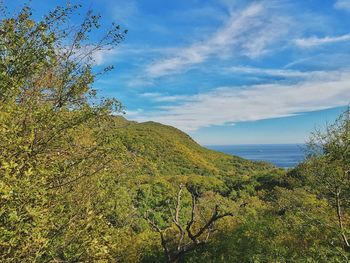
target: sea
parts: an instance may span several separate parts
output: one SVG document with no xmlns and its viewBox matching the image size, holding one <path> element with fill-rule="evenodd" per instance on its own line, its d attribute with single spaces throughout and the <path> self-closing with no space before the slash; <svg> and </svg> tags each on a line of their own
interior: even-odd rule
<svg viewBox="0 0 350 263">
<path fill-rule="evenodd" d="M 269 162 L 281 168 L 288 169 L 296 166 L 300 162 L 304 159 L 305 155 L 305 145 L 301 144 L 253 144 L 249 145 L 228 145 L 222 146 L 217 145 L 205 146 L 210 149 L 233 155 L 239 156 L 243 158 L 255 161 L 262 161 Z"/>
</svg>

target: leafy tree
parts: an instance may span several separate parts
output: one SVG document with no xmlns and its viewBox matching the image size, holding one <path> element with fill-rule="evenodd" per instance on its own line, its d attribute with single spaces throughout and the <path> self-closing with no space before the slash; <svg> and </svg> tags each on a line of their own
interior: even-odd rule
<svg viewBox="0 0 350 263">
<path fill-rule="evenodd" d="M 113 48 L 124 39 L 125 32 L 120 32 L 119 26 L 114 25 L 98 43 L 89 43 L 89 36 L 92 30 L 99 28 L 99 17 L 88 11 L 79 27 L 69 26 L 69 19 L 81 6 L 58 7 L 39 21 L 33 21 L 31 8 L 26 4 L 21 11 L 12 17 L 4 18 L 0 21 L 0 135 L 2 139 L 0 143 L 0 252 L 2 261 L 15 260 L 19 262 L 55 259 L 69 259 L 68 255 L 61 253 L 52 246 L 58 245 L 57 240 L 64 236 L 73 225 L 84 222 L 80 219 L 82 210 L 87 203 L 78 207 L 74 206 L 79 195 L 72 191 L 74 184 L 82 179 L 102 172 L 111 160 L 108 154 L 117 150 L 106 125 L 97 125 L 111 118 L 110 112 L 120 112 L 122 108 L 117 100 L 107 100 L 93 104 L 95 94 L 92 84 L 97 74 L 92 71 L 94 53 L 107 48 Z M 78 259 L 82 255 L 76 251 L 72 251 Z M 100 73 L 109 71 L 110 66 Z"/>
<path fill-rule="evenodd" d="M 313 133 L 308 145 L 309 155 L 308 159 L 300 168 L 307 176 L 311 186 L 320 197 L 327 199 L 334 209 L 334 213 L 337 217 L 339 233 L 342 239 L 344 251 L 350 252 L 350 246 L 348 238 L 349 231 L 350 185 L 350 112 L 348 108 L 333 124 L 328 125 L 324 131 L 318 130 Z"/>
</svg>

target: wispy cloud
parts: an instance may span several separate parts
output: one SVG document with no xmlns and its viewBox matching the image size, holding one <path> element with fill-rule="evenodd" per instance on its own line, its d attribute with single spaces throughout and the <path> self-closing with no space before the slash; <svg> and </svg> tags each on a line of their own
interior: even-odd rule
<svg viewBox="0 0 350 263">
<path fill-rule="evenodd" d="M 129 110 L 126 110 L 125 112 L 126 116 L 131 117 L 131 118 L 135 116 L 138 116 L 143 113 L 143 109 L 137 109 L 133 111 Z"/>
<path fill-rule="evenodd" d="M 343 35 L 335 37 L 331 37 L 327 36 L 322 38 L 316 37 L 304 38 L 296 39 L 295 41 L 296 45 L 300 46 L 301 47 L 310 47 L 327 44 L 335 43 L 345 41 L 349 41 L 350 39 L 350 34 L 347 34 Z"/>
<path fill-rule="evenodd" d="M 121 0 L 114 0 L 110 2 L 114 3 L 110 8 L 109 13 L 110 11 L 115 21 L 120 24 L 124 27 L 130 30 L 130 32 L 136 32 L 142 30 L 146 28 L 148 32 L 157 33 L 164 33 L 168 32 L 167 28 L 160 23 L 156 23 L 153 19 L 152 14 L 146 13 L 142 9 L 142 5 L 141 1 L 135 0 L 127 0 L 129 1 Z"/>
<path fill-rule="evenodd" d="M 97 51 L 94 53 L 93 54 L 92 58 L 94 61 L 95 65 L 97 65 L 97 66 L 106 64 L 107 62 L 112 60 L 113 57 L 117 54 L 117 50 L 112 48 L 105 48 L 107 49 L 102 49 Z"/>
<path fill-rule="evenodd" d="M 160 111 L 144 113 L 134 117 L 133 119 L 140 121 L 152 120 L 175 126 L 185 131 L 193 131 L 199 128 L 214 125 L 222 125 L 229 122 L 232 123 L 244 121 L 253 121 L 265 119 L 290 116 L 304 112 L 319 110 L 345 105 L 349 103 L 350 99 L 350 71 L 344 71 L 342 72 L 328 72 L 328 78 L 306 80 L 291 84 L 264 84 L 245 87 L 221 87 L 209 92 L 188 97 L 186 102 L 173 106 L 162 107 Z"/>
<path fill-rule="evenodd" d="M 325 71 L 301 71 L 297 70 L 279 69 L 260 68 L 250 67 L 238 66 L 234 66 L 224 71 L 231 73 L 247 74 L 248 75 L 262 76 L 262 75 L 279 77 L 292 78 L 299 78 L 308 79 L 317 78 L 319 79 L 323 77 L 329 77 L 329 72 Z"/>
<path fill-rule="evenodd" d="M 59 49 L 57 49 L 57 54 L 64 55 L 70 54 L 71 57 L 80 61 L 87 62 L 91 62 L 95 66 L 99 66 L 104 64 L 109 61 L 117 54 L 117 50 L 111 46 L 99 47 L 96 45 L 91 45 L 93 44 L 89 45 L 83 45 L 79 48 L 73 48 L 69 46 L 62 47 Z"/>
<path fill-rule="evenodd" d="M 245 55 L 249 57 L 256 57 L 264 53 L 268 45 L 274 42 L 286 33 L 287 27 L 281 26 L 286 22 L 285 18 L 274 16 L 269 7 L 262 3 L 254 3 L 239 12 L 231 13 L 225 24 L 213 34 L 208 37 L 196 42 L 189 46 L 177 49 L 172 55 L 158 59 L 146 68 L 146 74 L 150 77 L 158 77 L 170 74 L 182 72 L 192 68 L 194 66 L 202 63 L 212 57 L 221 58 L 227 58 L 233 55 Z"/>
<path fill-rule="evenodd" d="M 153 19 L 149 14 L 139 18 L 143 5 L 138 6 L 136 1 L 126 8 L 126 13 L 122 14 L 122 9 L 115 11 L 116 15 L 130 24 L 140 25 L 150 33 L 150 25 L 156 21 L 155 25 L 161 25 L 173 38 L 165 38 L 163 33 L 158 35 L 157 41 L 146 45 L 137 43 L 132 46 L 127 46 L 118 54 L 128 65 L 132 64 L 136 69 L 125 82 L 125 87 L 138 87 L 134 91 L 140 101 L 145 101 L 143 110 L 139 109 L 126 114 L 133 120 L 144 121 L 152 120 L 175 126 L 186 131 L 193 131 L 202 127 L 214 125 L 229 125 L 244 121 L 253 121 L 288 116 L 345 105 L 350 102 L 350 72 L 347 54 L 347 49 L 322 49 L 321 53 L 309 48 L 350 41 L 350 34 L 337 35 L 334 29 L 338 22 L 323 6 L 314 10 L 310 8 L 313 4 L 303 4 L 288 0 L 226 1 L 230 3 L 236 2 L 233 8 L 213 6 L 192 6 L 186 14 L 181 8 L 168 13 L 171 17 L 166 16 L 166 23 L 158 23 L 157 17 Z M 337 0 L 334 7 L 338 9 L 350 10 L 350 0 Z M 205 93 L 186 94 L 185 85 L 190 89 Z M 337 28 L 336 32 L 346 32 L 345 24 Z M 208 21 L 201 21 L 211 13 L 216 15 Z M 243 86 L 239 83 L 253 83 L 259 84 Z M 241 66 L 236 65 L 257 65 L 261 67 Z M 200 85 L 204 85 L 194 89 L 192 85 Z M 173 46 L 166 45 L 171 39 Z M 180 77 L 175 74 L 187 73 Z M 196 68 L 197 72 L 187 72 Z"/>
<path fill-rule="evenodd" d="M 283 67 L 284 69 L 299 68 L 308 68 L 309 70 L 316 69 L 324 71 L 331 71 L 338 70 L 342 71 L 345 69 L 349 68 L 350 54 L 344 50 L 340 49 L 338 53 L 330 52 L 325 52 L 314 55 L 307 57 L 303 57 L 287 64 Z"/>
<path fill-rule="evenodd" d="M 117 5 L 111 9 L 113 16 L 117 23 L 120 23 L 127 26 L 128 28 L 133 27 L 135 23 L 135 19 L 140 16 L 140 12 L 136 1 L 117 1 Z"/>
<path fill-rule="evenodd" d="M 334 6 L 337 9 L 343 9 L 347 11 L 350 11 L 350 0 L 337 0 Z"/>
<path fill-rule="evenodd" d="M 140 96 L 144 97 L 156 102 L 182 102 L 186 100 L 191 99 L 191 97 L 186 95 L 165 95 L 161 93 L 142 93 L 144 94 L 140 94 Z"/>
</svg>

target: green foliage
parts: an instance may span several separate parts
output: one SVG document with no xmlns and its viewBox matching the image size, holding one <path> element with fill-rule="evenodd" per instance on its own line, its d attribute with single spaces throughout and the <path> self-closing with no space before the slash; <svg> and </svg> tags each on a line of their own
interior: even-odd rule
<svg viewBox="0 0 350 263">
<path fill-rule="evenodd" d="M 65 23 L 68 16 L 76 10 L 78 6 L 59 7 L 38 22 L 31 19 L 31 9 L 26 5 L 14 18 L 4 18 L 0 23 L 0 135 L 2 139 L 0 143 L 0 204 L 1 208 L 0 219 L 0 252 L 2 261 L 32 262 L 57 258 L 65 259 L 72 257 L 66 253 L 71 250 L 71 243 L 66 244 L 67 251 L 58 252 L 60 246 L 69 242 L 69 236 L 60 244 L 56 241 L 66 236 L 70 228 L 75 224 L 82 226 L 86 223 L 84 215 L 85 203 L 80 207 L 75 205 L 77 197 L 82 195 L 68 191 L 79 179 L 90 176 L 106 169 L 108 157 L 115 152 L 112 136 L 106 126 L 98 126 L 111 118 L 110 111 L 120 110 L 120 102 L 108 100 L 92 106 L 89 102 L 93 93 L 91 85 L 94 78 L 90 60 L 81 60 L 83 54 L 86 59 L 92 56 L 91 52 L 80 53 L 79 49 L 87 38 L 87 34 L 93 27 L 97 27 L 96 18 L 90 13 L 86 16 L 80 28 L 75 33 L 72 43 L 65 41 L 72 38 L 66 32 Z M 123 37 L 114 27 L 104 41 L 95 46 L 98 51 L 106 44 L 113 45 L 118 43 Z M 79 246 L 79 242 L 74 241 L 74 247 Z M 94 219 L 90 219 L 94 223 L 99 223 Z M 86 235 L 84 227 L 81 232 Z M 75 257 L 80 256 L 77 251 Z"/>
<path fill-rule="evenodd" d="M 328 125 L 324 131 L 316 130 L 311 137 L 308 145 L 309 155 L 306 161 L 299 166 L 296 170 L 290 174 L 291 180 L 298 185 L 302 185 L 310 191 L 325 199 L 333 209 L 333 215 L 338 225 L 336 227 L 337 236 L 342 239 L 342 244 L 338 241 L 336 245 L 337 249 L 341 251 L 344 250 L 344 257 L 347 258 L 347 255 L 350 251 L 350 245 L 348 238 L 350 227 L 349 215 L 350 203 L 350 119 L 350 109 L 341 114 L 334 124 Z"/>
<path fill-rule="evenodd" d="M 287 173 L 269 164 L 255 162 L 205 149 L 196 143 L 187 135 L 172 127 L 152 122 L 140 123 L 128 121 L 118 115 L 124 109 L 116 99 L 98 100 L 93 86 L 96 75 L 110 71 L 111 67 L 97 73 L 93 69 L 93 52 L 116 47 L 127 33 L 114 24 L 99 42 L 91 42 L 89 36 L 99 25 L 99 16 L 89 11 L 79 26 L 70 27 L 69 18 L 78 12 L 79 6 L 57 7 L 40 21 L 33 21 L 30 7 L 26 6 L 17 14 L 0 20 L 0 256 L 0 262 L 166 262 L 159 234 L 146 219 L 151 219 L 165 234 L 172 252 L 177 250 L 175 239 L 179 237 L 178 225 L 188 226 L 194 210 L 197 216 L 189 228 L 194 233 L 206 225 L 213 215 L 231 215 L 216 220 L 194 241 L 187 235 L 184 242 L 209 241 L 179 255 L 177 262 L 347 262 L 349 257 L 347 242 L 350 226 L 349 208 L 350 132 L 348 111 L 324 132 L 316 132 L 309 145 L 310 155 L 306 161 Z M 183 187 L 179 217 L 174 222 L 174 212 L 178 206 L 179 186 Z"/>
</svg>

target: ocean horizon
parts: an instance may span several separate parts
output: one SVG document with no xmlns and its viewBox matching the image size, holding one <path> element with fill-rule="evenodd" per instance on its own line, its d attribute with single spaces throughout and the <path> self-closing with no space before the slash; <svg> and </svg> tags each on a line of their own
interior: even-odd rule
<svg viewBox="0 0 350 263">
<path fill-rule="evenodd" d="M 305 149 L 305 144 L 238 144 L 236 145 L 205 145 L 205 147 L 214 150 L 219 151 L 224 153 L 238 156 L 249 160 L 256 161 L 262 161 L 272 163 L 278 167 L 286 169 L 295 167 L 305 158 L 305 154 L 303 149 Z"/>
</svg>

